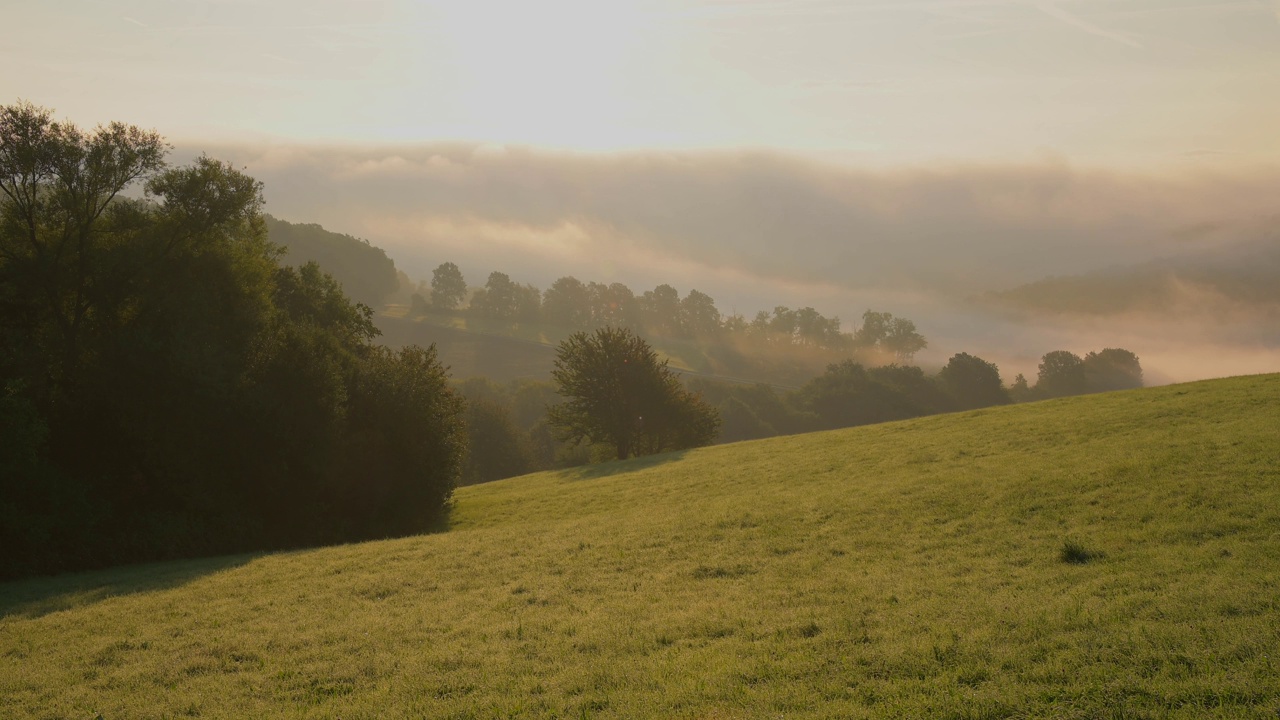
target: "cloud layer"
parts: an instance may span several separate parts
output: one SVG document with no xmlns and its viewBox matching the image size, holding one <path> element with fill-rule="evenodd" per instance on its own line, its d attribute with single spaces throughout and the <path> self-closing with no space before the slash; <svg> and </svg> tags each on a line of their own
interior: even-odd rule
<svg viewBox="0 0 1280 720">
<path fill-rule="evenodd" d="M 1041 279 L 1164 258 L 1212 252 L 1274 233 L 1280 211 L 1280 168 L 1222 173 L 1184 169 L 1157 176 L 1084 169 L 1051 160 L 1027 165 L 938 165 L 885 170 L 860 170 L 764 152 L 641 153 L 583 156 L 486 145 L 441 145 L 406 148 L 224 147 L 209 153 L 236 162 L 265 183 L 269 212 L 292 221 L 317 222 L 383 246 L 407 273 L 424 278 L 438 262 L 455 261 L 476 285 L 493 269 L 541 286 L 567 273 L 585 280 L 624 281 L 639 291 L 663 282 L 709 292 L 724 309 L 751 314 L 774 304 L 809 305 L 851 321 L 869 306 L 913 317 L 934 338 L 967 323 L 947 315 L 962 297 Z"/>
</svg>

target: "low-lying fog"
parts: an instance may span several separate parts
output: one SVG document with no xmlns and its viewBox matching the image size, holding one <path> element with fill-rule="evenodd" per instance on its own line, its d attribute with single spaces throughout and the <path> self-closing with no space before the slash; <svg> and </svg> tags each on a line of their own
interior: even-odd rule
<svg viewBox="0 0 1280 720">
<path fill-rule="evenodd" d="M 1039 355 L 1058 348 L 1078 352 L 1123 346 L 1141 356 L 1149 384 L 1280 370 L 1280 308 L 1269 304 L 1243 306 L 1193 287 L 1172 306 L 1141 314 L 1015 319 L 971 302 L 977 296 L 1046 278 L 1128 267 L 1163 258 L 1224 258 L 1278 246 L 1280 238 L 1280 168 L 1218 170 L 1191 164 L 1148 173 L 1085 169 L 1049 159 L 1025 165 L 944 164 L 889 170 L 861 170 L 764 152 L 638 153 L 603 155 L 561 154 L 498 146 L 444 145 L 403 148 L 208 147 L 210 155 L 231 161 L 265 183 L 268 212 L 292 222 L 315 222 L 381 246 L 413 279 L 426 279 L 443 260 L 458 263 L 471 285 L 481 285 L 493 269 L 542 288 L 559 276 L 626 284 L 638 293 L 662 283 L 709 293 L 724 313 L 752 314 L 776 305 L 811 306 L 852 326 L 868 307 L 911 318 L 931 343 L 920 362 L 939 365 L 955 352 L 967 351 L 998 363 L 1007 381 L 1020 371 L 1033 380 Z"/>
</svg>

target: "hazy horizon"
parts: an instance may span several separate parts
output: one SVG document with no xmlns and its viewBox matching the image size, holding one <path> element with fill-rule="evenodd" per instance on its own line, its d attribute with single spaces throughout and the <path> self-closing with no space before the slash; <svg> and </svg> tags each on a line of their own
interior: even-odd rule
<svg viewBox="0 0 1280 720">
<path fill-rule="evenodd" d="M 711 293 L 724 313 L 809 305 L 852 324 L 867 307 L 912 317 L 933 343 L 924 360 L 963 350 L 997 359 L 1006 375 L 1031 371 L 1040 353 L 1066 345 L 1078 352 L 1121 344 L 1139 353 L 1154 380 L 1178 380 L 1280 368 L 1273 314 L 1231 306 L 1192 287 L 1177 313 L 1161 317 L 1012 321 L 968 306 L 965 299 L 1049 277 L 1131 267 L 1159 259 L 1210 257 L 1250 243 L 1275 243 L 1280 225 L 1280 92 L 1280 0 L 873 0 L 778 2 L 695 0 L 413 2 L 400 0 L 253 3 L 246 0 L 71 0 L 9 7 L 0 35 L 0 88 L 84 126 L 115 120 L 156 128 L 174 143 L 177 162 L 203 152 L 233 162 L 264 182 L 268 213 L 369 239 L 416 279 L 444 260 L 458 262 L 474 285 L 493 269 L 542 287 L 560 275 L 626 283 L 638 292 L 663 282 Z"/>
<path fill-rule="evenodd" d="M 623 282 L 638 293 L 662 283 L 709 293 L 723 312 L 750 315 L 777 305 L 810 306 L 854 326 L 866 308 L 913 318 L 932 343 L 920 360 L 941 365 L 953 352 L 966 351 L 997 361 L 1009 380 L 1018 372 L 1034 376 L 1040 354 L 1058 348 L 1080 353 L 1118 345 L 1139 352 L 1154 382 L 1263 371 L 1280 365 L 1280 341 L 1270 315 L 1213 297 L 1188 296 L 1180 307 L 1155 317 L 1009 319 L 968 302 L 976 296 L 1051 277 L 1137 267 L 1158 259 L 1233 257 L 1280 242 L 1280 219 L 1274 199 L 1280 192 L 1280 170 L 1265 167 L 1231 172 L 1130 173 L 1051 162 L 1015 165 L 941 163 L 886 169 L 858 169 L 762 151 L 571 153 L 482 145 L 448 144 L 390 147 L 221 146 L 209 151 L 247 169 L 265 183 L 267 211 L 290 222 L 312 222 L 366 239 L 385 250 L 414 280 L 426 279 L 439 262 L 456 262 L 476 287 L 494 270 L 544 289 L 556 278 L 569 274 L 585 281 Z"/>
</svg>

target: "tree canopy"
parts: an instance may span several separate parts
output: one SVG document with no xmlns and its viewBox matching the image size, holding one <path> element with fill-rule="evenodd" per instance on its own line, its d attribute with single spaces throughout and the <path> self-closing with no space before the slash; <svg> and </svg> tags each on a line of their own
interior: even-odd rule
<svg viewBox="0 0 1280 720">
<path fill-rule="evenodd" d="M 409 348 L 396 353 L 376 346 L 370 308 L 352 303 L 335 280 L 313 263 L 281 267 L 281 250 L 267 239 L 260 183 L 226 164 L 204 156 L 181 168 L 165 164 L 166 143 L 155 133 L 114 122 L 89 132 L 53 120 L 50 111 L 26 103 L 0 108 L 0 464 L 0 577 L 89 567 L 111 563 L 338 541 L 418 531 L 440 515 L 456 481 L 463 449 L 460 400 L 451 393 L 433 349 Z M 121 194 L 141 182 L 142 198 Z"/>
<path fill-rule="evenodd" d="M 1087 393 L 1087 384 L 1083 362 L 1079 356 L 1066 350 L 1058 350 L 1047 353 L 1043 356 L 1038 368 L 1038 377 L 1035 389 L 1038 396 L 1042 398 L 1052 398 Z"/>
<path fill-rule="evenodd" d="M 646 342 L 633 332 L 624 328 L 604 327 L 592 333 L 578 332 L 559 345 L 552 375 L 564 402 L 549 409 L 549 419 L 565 438 L 574 442 L 604 443 L 612 446 L 618 459 L 709 444 L 715 439 L 720 420 L 717 413 L 697 396 L 687 391 Z"/>
<path fill-rule="evenodd" d="M 442 310 L 454 310 L 466 296 L 467 286 L 464 278 L 458 266 L 451 262 L 444 262 L 434 269 L 431 284 L 431 307 Z"/>
<path fill-rule="evenodd" d="M 958 409 L 971 409 L 1009 403 L 1011 399 L 1008 391 L 1004 388 L 997 366 L 980 358 L 964 353 L 958 353 L 950 358 L 947 364 L 939 371 L 939 379 L 944 389 L 953 400 Z"/>
<path fill-rule="evenodd" d="M 1131 351 L 1118 348 L 1108 348 L 1098 352 L 1088 352 L 1082 362 L 1086 383 L 1091 392 L 1100 392 L 1139 388 L 1144 386 L 1142 369 L 1138 357 Z"/>
</svg>

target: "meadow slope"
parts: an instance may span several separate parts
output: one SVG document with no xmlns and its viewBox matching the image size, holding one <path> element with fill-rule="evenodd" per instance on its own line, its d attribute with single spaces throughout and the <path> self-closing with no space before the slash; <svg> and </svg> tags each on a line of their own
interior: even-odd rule
<svg viewBox="0 0 1280 720">
<path fill-rule="evenodd" d="M 1276 718 L 1280 703 L 1280 374 L 1066 399 L 723 446 L 462 488 L 447 533 L 299 552 L 175 563 L 0 585 L 0 718 L 342 718 L 858 718 L 863 717 Z"/>
</svg>

